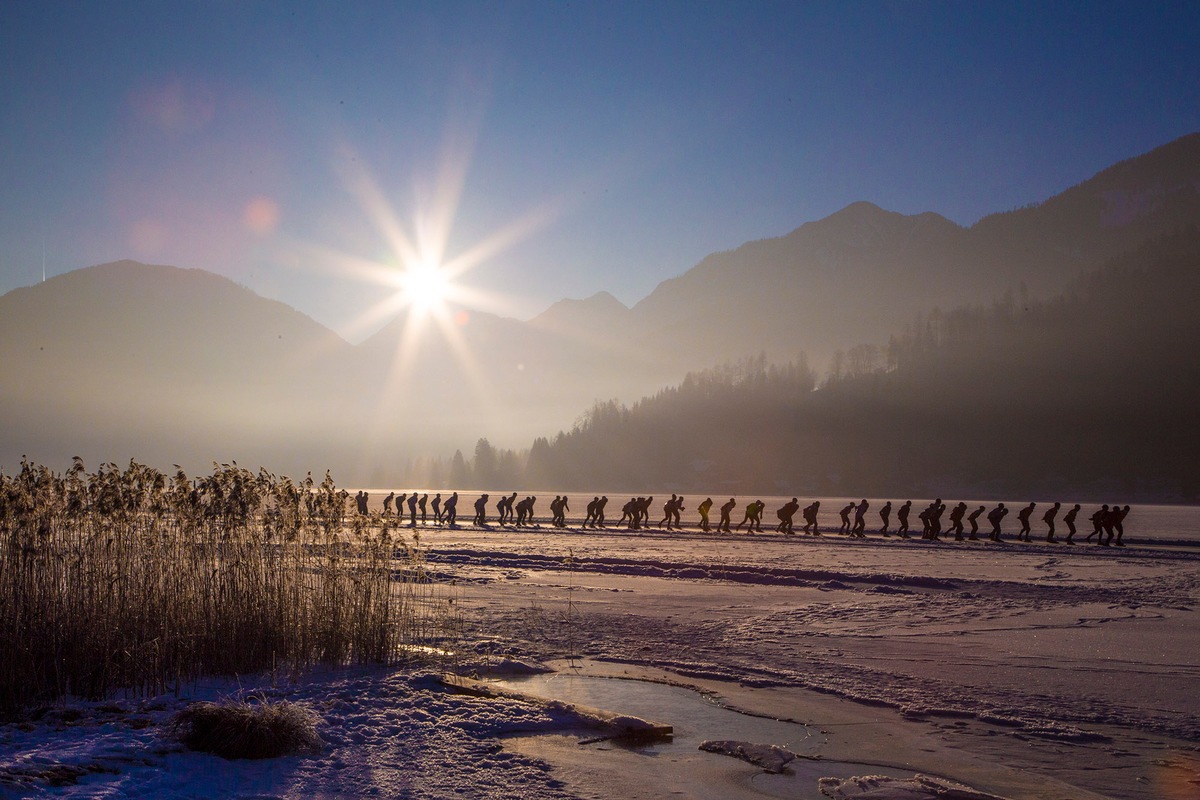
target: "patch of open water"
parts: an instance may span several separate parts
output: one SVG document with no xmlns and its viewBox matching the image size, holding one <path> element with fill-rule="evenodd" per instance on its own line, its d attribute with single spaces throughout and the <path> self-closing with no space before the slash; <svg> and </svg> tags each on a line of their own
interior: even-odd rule
<svg viewBox="0 0 1200 800">
<path fill-rule="evenodd" d="M 713 698 L 690 689 L 645 681 L 577 675 L 564 672 L 495 681 L 504 689 L 544 698 L 590 706 L 674 726 L 673 737 L 649 742 L 624 743 L 613 740 L 594 741 L 590 734 L 514 737 L 509 746 L 548 761 L 570 773 L 609 774 L 609 789 L 623 798 L 678 796 L 700 798 L 822 798 L 817 784 L 820 777 L 849 777 L 866 774 L 908 778 L 913 772 L 865 764 L 822 760 L 817 755 L 826 738 L 819 729 L 801 724 L 745 714 L 720 705 Z M 783 773 L 773 775 L 739 759 L 698 750 L 704 740 L 731 740 L 782 747 L 802 757 L 791 762 Z"/>
</svg>

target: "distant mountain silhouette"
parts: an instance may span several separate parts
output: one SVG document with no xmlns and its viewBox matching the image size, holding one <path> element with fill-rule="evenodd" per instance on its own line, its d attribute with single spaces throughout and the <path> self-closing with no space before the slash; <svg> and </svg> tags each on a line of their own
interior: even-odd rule
<svg viewBox="0 0 1200 800">
<path fill-rule="evenodd" d="M 967 231 L 932 212 L 908 217 L 861 201 L 817 222 L 807 223 L 784 237 L 748 243 L 731 252 L 711 255 L 684 275 L 664 282 L 633 308 L 640 336 L 666 349 L 677 362 L 707 365 L 762 351 L 777 360 L 793 358 L 803 351 L 822 363 L 837 349 L 865 340 L 883 339 L 917 309 L 933 307 L 967 295 L 981 298 L 980 278 L 971 270 Z"/>
<path fill-rule="evenodd" d="M 628 309 L 605 291 L 583 300 L 561 300 L 527 323 L 467 309 L 454 315 L 447 332 L 414 337 L 411 318 L 403 313 L 359 346 L 350 344 L 295 310 L 209 273 L 125 261 L 79 270 L 0 297 L 0 464 L 13 465 L 23 452 L 58 465 L 77 452 L 90 459 L 134 457 L 160 464 L 234 459 L 291 469 L 341 466 L 344 480 L 382 480 L 417 455 L 469 449 L 480 436 L 507 448 L 570 425 L 597 400 L 633 401 L 679 382 L 686 373 L 760 353 L 780 364 L 806 353 L 820 373 L 836 352 L 866 341 L 884 345 L 922 312 L 983 303 L 1025 286 L 1035 296 L 1061 291 L 1082 273 L 1184 225 L 1200 223 L 1200 133 L 1116 165 L 1038 205 L 992 215 L 966 229 L 936 214 L 901 215 L 862 201 L 786 234 L 711 255 Z"/>
<path fill-rule="evenodd" d="M 261 297 L 227 279 L 206 272 L 122 261 L 71 272 L 0 297 L 0 358 L 5 380 L 0 392 L 0 417 L 4 431 L 0 458 L 9 465 L 22 451 L 62 460 L 97 443 L 117 444 L 116 452 L 162 461 L 195 458 L 198 448 L 214 459 L 236 458 L 238 450 L 273 457 L 338 441 L 321 433 L 318 422 L 340 412 L 341 400 L 332 387 L 344 385 L 351 346 L 323 326 L 284 304 Z M 105 446 L 92 452 L 115 452 Z"/>
<path fill-rule="evenodd" d="M 1143 155 L 1118 163 L 1088 180 L 1034 206 L 983 218 L 971 230 L 977 249 L 1006 275 L 1031 281 L 1031 288 L 1043 288 L 1037 277 L 1045 270 L 1056 281 L 1074 276 L 1070 269 L 1087 269 L 1137 247 L 1142 242 L 1196 222 L 1200 217 L 1200 132 L 1183 137 Z"/>
<path fill-rule="evenodd" d="M 1035 294 L 1060 291 L 1074 277 L 1149 240 L 1200 220 L 1200 134 L 1189 135 L 1144 155 L 1122 162 L 1040 204 L 989 216 L 967 229 L 933 213 L 904 216 L 860 201 L 820 221 L 807 223 L 786 236 L 748 243 L 732 251 L 710 255 L 682 276 L 665 281 L 633 308 L 638 339 L 663 346 L 673 361 L 702 366 L 764 351 L 772 359 L 785 360 L 804 350 L 815 363 L 826 363 L 834 351 L 864 341 L 883 342 L 916 312 L 984 301 L 1023 286 Z"/>
<path fill-rule="evenodd" d="M 532 326 L 552 332 L 565 332 L 583 331 L 608 335 L 611 324 L 632 321 L 632 316 L 628 308 L 609 293 L 602 291 L 582 300 L 568 299 L 559 301 L 529 322 Z"/>
</svg>

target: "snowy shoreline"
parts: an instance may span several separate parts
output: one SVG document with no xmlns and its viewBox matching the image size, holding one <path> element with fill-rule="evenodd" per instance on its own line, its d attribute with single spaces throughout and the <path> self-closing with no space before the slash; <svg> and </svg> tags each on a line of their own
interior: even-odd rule
<svg viewBox="0 0 1200 800">
<path fill-rule="evenodd" d="M 25 722 L 0 726 L 0 797 L 503 797 L 605 797 L 606 761 L 647 757 L 593 752 L 585 769 L 514 751 L 507 743 L 516 733 L 562 735 L 578 728 L 580 720 L 525 701 L 451 694 L 437 679 L 442 667 L 469 674 L 556 659 L 595 674 L 669 681 L 693 687 L 747 712 L 817 724 L 827 732 L 819 754 L 824 759 L 879 763 L 952 778 L 981 791 L 1010 798 L 1183 798 L 1200 786 L 1199 666 L 1194 650 L 1200 631 L 1194 606 L 1200 593 L 1200 553 L 1134 546 L 1118 553 L 1089 548 L 896 547 L 767 537 L 717 539 L 700 535 L 458 529 L 423 531 L 428 565 L 453 586 L 469 626 L 459 655 L 432 669 L 350 669 L 311 675 L 273 689 L 268 678 L 241 678 L 243 689 L 308 703 L 320 714 L 326 748 L 316 756 L 238 763 L 187 751 L 162 737 L 161 726 L 184 703 L 238 690 L 239 682 L 213 680 L 188 688 L 187 697 L 65 703 Z M 673 785 L 670 767 L 660 763 L 644 796 L 657 796 Z M 704 753 L 752 776 L 763 770 L 717 753 Z M 877 797 L 919 796 L 876 785 Z"/>
</svg>

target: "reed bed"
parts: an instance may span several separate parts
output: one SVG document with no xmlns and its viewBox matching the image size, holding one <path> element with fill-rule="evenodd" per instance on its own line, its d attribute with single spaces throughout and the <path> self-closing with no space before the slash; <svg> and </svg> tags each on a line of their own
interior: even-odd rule
<svg viewBox="0 0 1200 800">
<path fill-rule="evenodd" d="M 117 691 L 157 695 L 205 675 L 238 675 L 270 669 L 291 674 L 319 665 L 390 663 L 443 651 L 462 626 L 453 601 L 424 569 L 418 545 L 378 515 L 347 515 L 348 493 L 337 488 L 329 474 L 317 485 L 310 476 L 300 483 L 261 470 L 256 474 L 234 464 L 213 465 L 212 475 L 192 479 L 179 468 L 173 477 L 132 461 L 125 470 L 107 463 L 91 474 L 78 458 L 64 475 L 24 460 L 17 476 L 0 476 L 0 716 L 68 695 L 99 699 Z"/>
</svg>

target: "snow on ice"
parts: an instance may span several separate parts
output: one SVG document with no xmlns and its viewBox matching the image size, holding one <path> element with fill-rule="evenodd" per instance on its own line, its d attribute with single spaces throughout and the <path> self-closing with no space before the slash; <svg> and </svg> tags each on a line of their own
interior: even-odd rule
<svg viewBox="0 0 1200 800">
<path fill-rule="evenodd" d="M 452 691 L 440 679 L 444 667 L 466 676 L 517 675 L 586 662 L 593 674 L 662 680 L 700 689 L 736 709 L 804 723 L 819 733 L 811 744 L 821 759 L 891 767 L 911 777 L 873 777 L 870 770 L 821 781 L 820 791 L 833 798 L 984 798 L 1181 800 L 1200 796 L 1200 661 L 1197 657 L 1200 553 L 1186 547 L 1133 546 L 1119 552 L 1081 546 L 863 541 L 616 531 L 487 531 L 467 529 L 425 531 L 429 565 L 454 582 L 467 627 L 462 642 L 437 669 L 343 669 L 275 686 L 268 676 L 204 682 L 173 696 L 65 702 L 0 726 L 0 797 L 204 798 L 396 797 L 568 798 L 605 796 L 607 751 L 587 751 L 591 771 L 572 771 L 505 746 L 513 734 L 560 734 L 596 725 L 575 707 L 500 694 L 481 696 Z M 231 761 L 187 750 L 166 735 L 168 721 L 185 704 L 240 692 L 305 703 L 320 716 L 321 753 L 258 761 Z M 717 737 L 707 747 L 727 769 L 750 769 L 739 758 L 784 777 L 797 765 L 785 743 Z M 669 765 L 659 764 L 642 796 L 662 796 L 673 787 Z M 763 796 L 751 781 L 742 796 Z M 629 709 L 608 708 L 617 719 Z"/>
</svg>

